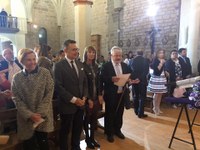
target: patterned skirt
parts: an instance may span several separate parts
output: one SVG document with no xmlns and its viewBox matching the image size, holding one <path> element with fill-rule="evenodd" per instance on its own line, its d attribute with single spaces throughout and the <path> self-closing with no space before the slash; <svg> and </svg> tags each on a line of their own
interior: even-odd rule
<svg viewBox="0 0 200 150">
<path fill-rule="evenodd" d="M 151 77 L 149 81 L 148 88 L 147 88 L 149 92 L 156 93 L 167 93 L 167 87 L 165 85 L 167 81 L 165 76 L 163 75 L 158 76 L 154 75 L 151 75 Z"/>
</svg>

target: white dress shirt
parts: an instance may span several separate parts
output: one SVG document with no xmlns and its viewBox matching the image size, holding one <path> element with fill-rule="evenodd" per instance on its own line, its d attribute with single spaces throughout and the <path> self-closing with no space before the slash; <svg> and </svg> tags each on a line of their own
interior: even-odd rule
<svg viewBox="0 0 200 150">
<path fill-rule="evenodd" d="M 116 64 L 116 63 L 112 61 L 112 64 L 114 68 L 116 75 L 116 76 L 122 74 L 123 74 L 122 69 L 121 63 Z M 118 89 L 117 93 L 122 93 L 123 89 L 123 87 L 119 86 Z"/>
<path fill-rule="evenodd" d="M 77 77 L 79 72 L 78 71 L 78 70 L 75 60 L 72 60 L 68 58 L 69 57 L 65 57 L 71 68 L 72 66 L 71 61 L 73 61 L 73 63 L 77 73 Z M 70 102 L 73 103 L 75 103 L 77 99 L 77 97 L 73 96 Z"/>
<path fill-rule="evenodd" d="M 9 74 L 8 75 L 8 79 L 10 82 L 11 84 L 13 79 L 14 74 L 15 74 L 21 70 L 19 66 L 14 62 L 12 64 L 9 62 L 8 61 L 9 67 L 8 65 L 8 70 Z"/>
</svg>

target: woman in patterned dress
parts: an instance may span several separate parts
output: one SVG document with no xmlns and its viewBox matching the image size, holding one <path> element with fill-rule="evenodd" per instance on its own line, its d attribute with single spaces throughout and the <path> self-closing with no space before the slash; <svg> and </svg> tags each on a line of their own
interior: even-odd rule
<svg viewBox="0 0 200 150">
<path fill-rule="evenodd" d="M 165 85 L 166 83 L 166 79 L 164 71 L 165 59 L 165 51 L 161 49 L 156 52 L 156 56 L 153 61 L 151 65 L 152 71 L 153 69 L 153 74 L 151 76 L 148 87 L 148 91 L 154 93 L 153 98 L 153 110 L 156 115 L 160 115 L 158 114 L 162 113 L 160 109 L 160 105 L 163 93 L 166 93 L 167 91 L 167 89 Z"/>
<path fill-rule="evenodd" d="M 183 79 L 182 71 L 182 67 L 181 67 L 183 64 L 182 65 L 178 58 L 178 54 L 177 50 L 172 50 L 170 54 L 170 59 L 166 61 L 165 66 L 166 74 L 170 83 L 171 83 L 170 92 L 169 90 L 170 95 L 173 95 L 174 90 L 176 86 L 174 83 L 179 80 Z M 177 108 L 177 107 L 174 103 L 172 106 L 173 108 Z"/>
<path fill-rule="evenodd" d="M 47 132 L 53 131 L 53 119 L 52 104 L 52 100 L 54 85 L 53 80 L 48 70 L 44 68 L 37 66 L 35 53 L 29 49 L 21 49 L 18 53 L 18 57 L 19 61 L 23 66 L 24 69 L 15 75 L 13 81 L 12 85 L 13 99 L 16 103 L 17 111 L 18 138 L 23 141 L 23 150 L 49 150 L 47 135 Z"/>
</svg>

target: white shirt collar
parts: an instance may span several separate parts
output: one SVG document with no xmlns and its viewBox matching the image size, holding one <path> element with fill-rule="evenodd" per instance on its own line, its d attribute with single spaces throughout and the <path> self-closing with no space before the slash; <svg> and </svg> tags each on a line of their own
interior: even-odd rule
<svg viewBox="0 0 200 150">
<path fill-rule="evenodd" d="M 112 59 L 111 61 L 113 65 L 114 66 L 118 66 L 116 65 L 121 66 L 121 62 L 117 64 L 118 63 L 115 63 Z"/>
<path fill-rule="evenodd" d="M 71 61 L 74 61 L 75 63 L 75 59 L 73 60 L 69 59 L 66 55 L 65 57 L 69 64 L 71 64 Z"/>
</svg>

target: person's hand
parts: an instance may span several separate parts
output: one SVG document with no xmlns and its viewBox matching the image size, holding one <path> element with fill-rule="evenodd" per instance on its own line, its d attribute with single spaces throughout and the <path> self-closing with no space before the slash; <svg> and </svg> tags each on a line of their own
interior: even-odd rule
<svg viewBox="0 0 200 150">
<path fill-rule="evenodd" d="M 164 59 L 161 59 L 160 62 L 162 65 L 166 62 Z"/>
<path fill-rule="evenodd" d="M 6 97 L 11 98 L 12 96 L 12 92 L 9 90 L 5 90 L 7 91 L 3 91 L 3 93 Z"/>
<path fill-rule="evenodd" d="M 103 96 L 101 95 L 99 96 L 98 97 L 99 103 L 102 105 L 104 101 Z"/>
<path fill-rule="evenodd" d="M 140 83 L 140 81 L 137 77 L 137 79 L 134 80 L 136 80 L 136 84 Z"/>
<path fill-rule="evenodd" d="M 192 77 L 192 75 L 187 75 L 186 78 L 187 79 Z"/>
<path fill-rule="evenodd" d="M 130 84 L 138 84 L 140 81 L 138 78 L 134 80 L 129 81 L 132 83 Z"/>
<path fill-rule="evenodd" d="M 170 76 L 169 72 L 165 71 L 166 78 L 167 77 L 169 77 Z"/>
<path fill-rule="evenodd" d="M 177 81 L 182 80 L 182 78 L 181 77 L 177 77 L 176 80 Z"/>
<path fill-rule="evenodd" d="M 90 99 L 88 100 L 89 108 L 92 109 L 93 109 L 94 105 L 94 102 Z"/>
<path fill-rule="evenodd" d="M 116 76 L 112 77 L 112 82 L 118 82 L 120 78 Z"/>
<path fill-rule="evenodd" d="M 31 117 L 30 119 L 34 122 L 39 122 L 41 118 L 41 115 L 37 113 L 34 113 Z"/>
<path fill-rule="evenodd" d="M 77 98 L 75 102 L 75 106 L 76 105 L 80 107 L 85 105 L 85 99 L 81 100 L 83 99 Z"/>
<path fill-rule="evenodd" d="M 6 78 L 5 73 L 0 73 L 0 84 L 5 82 L 6 80 Z"/>
</svg>

